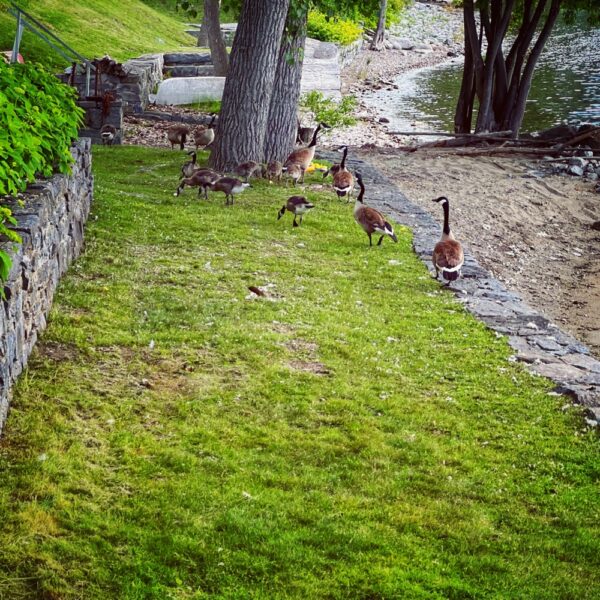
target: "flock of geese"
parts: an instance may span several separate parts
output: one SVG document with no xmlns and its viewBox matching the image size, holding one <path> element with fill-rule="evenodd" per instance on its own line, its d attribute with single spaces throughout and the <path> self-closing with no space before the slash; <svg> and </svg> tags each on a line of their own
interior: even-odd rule
<svg viewBox="0 0 600 600">
<path fill-rule="evenodd" d="M 284 178 L 296 185 L 304 182 L 305 174 L 314 158 L 319 131 L 329 128 L 324 122 L 318 124 L 308 145 L 294 150 L 283 163 L 276 160 L 265 165 L 252 161 L 244 161 L 233 170 L 234 176 L 225 176 L 197 164 L 196 151 L 211 145 L 215 135 L 214 129 L 215 115 L 213 115 L 208 126 L 199 127 L 191 135 L 188 127 L 181 125 L 172 125 L 167 131 L 167 137 L 173 149 L 177 144 L 182 151 L 189 136 L 193 135 L 196 150 L 187 153 L 191 158 L 182 165 L 180 182 L 174 195 L 178 197 L 185 187 L 198 187 L 198 195 L 208 199 L 208 191 L 225 193 L 226 205 L 233 205 L 235 195 L 242 193 L 250 185 L 249 180 L 252 176 L 264 177 L 272 181 Z M 348 147 L 343 145 L 339 150 L 344 152 L 340 163 L 333 165 L 323 173 L 323 179 L 332 174 L 333 188 L 338 197 L 350 199 L 356 182 L 360 190 L 356 198 L 353 214 L 356 221 L 369 237 L 369 245 L 373 246 L 372 235 L 380 235 L 377 245 L 381 245 L 386 236 L 391 238 L 394 242 L 398 241 L 392 226 L 379 211 L 364 204 L 365 187 L 360 172 L 352 173 L 346 166 Z M 443 206 L 444 222 L 441 238 L 434 248 L 432 258 L 436 279 L 441 276 L 449 284 L 460 276 L 464 258 L 462 246 L 454 237 L 449 226 L 449 200 L 444 195 L 433 200 Z M 278 212 L 277 220 L 287 212 L 293 213 L 293 226 L 298 227 L 302 222 L 304 215 L 316 206 L 304 196 L 292 195 Z"/>
</svg>

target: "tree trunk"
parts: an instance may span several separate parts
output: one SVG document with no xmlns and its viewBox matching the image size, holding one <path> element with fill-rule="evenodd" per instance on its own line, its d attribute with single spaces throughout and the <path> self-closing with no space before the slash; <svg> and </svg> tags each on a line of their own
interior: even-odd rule
<svg viewBox="0 0 600 600">
<path fill-rule="evenodd" d="M 253 160 L 259 162 L 263 159 L 265 134 L 280 45 L 288 8 L 289 0 L 244 0 L 231 52 L 229 72 L 225 82 L 221 110 L 210 160 L 210 165 L 218 171 L 228 171 L 243 161 Z"/>
<path fill-rule="evenodd" d="M 558 17 L 562 0 L 552 0 L 552 2 L 543 28 L 527 60 L 519 88 L 518 94 L 513 106 L 510 111 L 510 115 L 509 127 L 513 132 L 515 136 L 520 129 L 524 115 L 526 106 L 526 101 L 528 96 L 535 67 L 538 61 L 542 51 L 549 37 Z"/>
<path fill-rule="evenodd" d="M 308 10 L 308 2 L 290 4 L 286 21 L 286 29 L 280 49 L 272 96 L 270 104 L 264 152 L 266 161 L 278 160 L 283 162 L 293 149 L 297 131 L 297 114 L 303 63 Z"/>
<path fill-rule="evenodd" d="M 375 32 L 373 38 L 370 48 L 372 50 L 382 50 L 384 46 L 385 26 L 387 6 L 387 0 L 380 0 L 380 6 L 379 17 L 377 27 Z"/>
<path fill-rule="evenodd" d="M 488 44 L 484 66 L 483 88 L 479 99 L 480 105 L 475 133 L 497 130 L 496 116 L 494 110 L 494 87 L 496 68 L 496 59 L 507 30 L 513 10 L 514 0 L 506 0 L 504 10 L 502 12 L 502 0 L 492 0 L 491 7 L 491 23 L 487 21 L 488 17 L 483 4 L 480 10 L 482 21 L 487 25 L 486 32 Z"/>
<path fill-rule="evenodd" d="M 219 13 L 220 11 L 220 0 L 204 0 L 204 18 L 203 23 L 205 23 L 212 60 L 214 68 L 214 75 L 218 77 L 223 77 L 227 75 L 229 64 L 229 59 L 224 41 L 221 33 Z"/>
<path fill-rule="evenodd" d="M 198 38 L 197 46 L 202 48 L 208 47 L 209 44 L 207 30 L 206 11 L 203 16 Z"/>
<path fill-rule="evenodd" d="M 462 85 L 455 113 L 455 132 L 469 133 L 475 97 L 480 101 L 475 132 L 511 130 L 516 138 L 521 127 L 534 70 L 543 48 L 555 24 L 563 0 L 523 0 L 522 21 L 516 38 L 506 58 L 503 53 L 502 47 L 516 0 L 492 0 L 478 3 L 482 30 L 485 35 L 487 50 L 484 63 L 481 53 L 481 33 L 478 44 L 477 39 L 473 0 L 464 0 L 465 38 L 465 62 Z M 543 27 L 532 49 L 530 47 L 540 21 L 546 10 L 550 3 Z M 476 91 L 469 96 L 469 89 Z"/>
<path fill-rule="evenodd" d="M 481 57 L 481 48 L 483 28 L 478 37 L 474 11 L 474 5 L 473 0 L 465 0 L 464 4 L 465 60 L 461 88 L 455 115 L 455 133 L 471 133 L 471 127 L 474 100 L 477 88 L 481 88 L 483 65 Z"/>
</svg>

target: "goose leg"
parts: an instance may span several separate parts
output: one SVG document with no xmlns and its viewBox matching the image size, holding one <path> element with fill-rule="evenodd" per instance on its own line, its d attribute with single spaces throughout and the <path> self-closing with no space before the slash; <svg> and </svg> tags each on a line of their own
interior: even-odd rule
<svg viewBox="0 0 600 600">
<path fill-rule="evenodd" d="M 371 233 L 368 233 L 369 241 L 371 247 L 372 245 L 372 237 Z"/>
<path fill-rule="evenodd" d="M 297 227 L 299 226 L 296 220 L 296 216 L 294 216 L 293 223 L 293 227 Z"/>
<path fill-rule="evenodd" d="M 377 244 L 379 246 L 381 245 L 384 237 L 384 235 L 381 235 Z"/>
</svg>

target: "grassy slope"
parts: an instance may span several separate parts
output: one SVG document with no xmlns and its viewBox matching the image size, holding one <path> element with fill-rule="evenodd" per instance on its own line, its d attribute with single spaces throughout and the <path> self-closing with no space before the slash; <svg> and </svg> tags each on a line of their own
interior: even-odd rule
<svg viewBox="0 0 600 600">
<path fill-rule="evenodd" d="M 287 191 L 259 182 L 226 210 L 221 196 L 199 202 L 191 190 L 179 198 L 172 197 L 182 153 L 121 146 L 95 149 L 96 192 L 85 253 L 60 285 L 48 328 L 18 386 L 0 449 L 0 540 L 0 598 L 180 598 L 485 598 L 597 598 L 600 591 L 597 437 L 583 431 L 579 413 L 561 409 L 565 399 L 548 395 L 549 385 L 510 362 L 508 345 L 468 315 L 427 273 L 411 251 L 409 231 L 401 230 L 399 243 L 370 249 L 348 206 L 328 194 L 312 195 L 318 206 L 295 231 L 289 214 L 275 220 Z M 280 301 L 247 299 L 247 286 L 269 284 Z M 307 372 L 310 365 L 329 374 Z"/>
<path fill-rule="evenodd" d="M 21 0 L 17 3 L 46 25 L 75 50 L 87 58 L 100 57 L 107 54 L 121 61 L 146 53 L 173 50 L 186 46 L 194 46 L 194 39 L 185 33 L 185 26 L 179 14 L 169 8 L 169 3 L 156 0 L 150 5 L 139 0 L 128 0 L 124 2 L 115 2 L 111 0 L 87 0 L 83 2 L 71 0 Z M 20 52 L 28 62 L 39 61 L 54 67 L 63 66 L 63 59 L 34 35 L 25 30 Z M 0 2 L 0 49 L 12 49 L 16 20 L 4 10 L 7 4 Z"/>
</svg>

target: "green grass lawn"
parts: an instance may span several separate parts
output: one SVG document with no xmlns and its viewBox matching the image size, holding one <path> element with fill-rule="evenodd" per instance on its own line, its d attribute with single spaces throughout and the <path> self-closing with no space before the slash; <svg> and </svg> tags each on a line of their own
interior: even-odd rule
<svg viewBox="0 0 600 600">
<path fill-rule="evenodd" d="M 173 197 L 184 153 L 132 147 L 94 147 L 96 187 L 85 252 L 61 283 L 47 328 L 19 382 L 0 446 L 0 599 L 246 599 L 443 599 L 447 598 L 588 599 L 600 597 L 600 524 L 598 439 L 564 398 L 549 394 L 550 384 L 510 361 L 508 344 L 475 320 L 435 281 L 411 251 L 410 231 L 399 227 L 399 243 L 369 248 L 367 237 L 352 220 L 352 207 L 337 200 L 331 190 L 307 192 L 318 206 L 293 230 L 289 213 L 277 222 L 276 213 L 292 190 L 258 181 L 226 209 L 222 193 L 200 201 L 193 189 Z M 267 286 L 269 298 L 249 297 L 249 285 Z"/>
<path fill-rule="evenodd" d="M 174 51 L 195 46 L 195 39 L 187 34 L 184 14 L 176 11 L 171 0 L 151 0 L 128 0 L 119 3 L 112 0 L 87 0 L 83 2 L 72 0 L 19 0 L 17 4 L 43 23 L 75 50 L 87 58 L 100 58 L 106 54 L 121 62 L 145 53 Z M 65 67 L 64 59 L 32 33 L 25 29 L 20 51 L 27 62 L 40 62 L 51 68 Z M 5 11 L 10 3 L 0 0 L 0 50 L 12 50 L 16 26 L 16 19 Z"/>
</svg>

